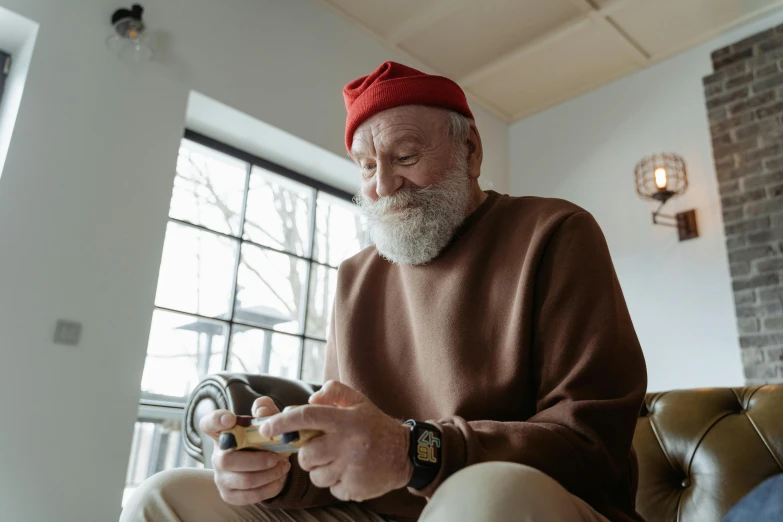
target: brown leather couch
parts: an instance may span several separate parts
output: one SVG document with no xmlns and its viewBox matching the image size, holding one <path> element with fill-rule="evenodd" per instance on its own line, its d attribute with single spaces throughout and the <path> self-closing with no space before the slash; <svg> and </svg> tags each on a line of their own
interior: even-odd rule
<svg viewBox="0 0 783 522">
<path fill-rule="evenodd" d="M 783 472 L 783 384 L 758 387 L 687 390 L 648 394 L 641 412 L 634 439 L 640 470 L 637 509 L 650 522 L 716 522 L 741 498 L 768 477 Z M 318 386 L 268 376 L 222 373 L 206 377 L 192 395 L 185 413 L 183 435 L 187 452 L 195 458 L 209 465 L 212 449 L 211 439 L 200 435 L 197 422 L 205 414 L 217 408 L 227 409 L 240 414 L 249 414 L 254 399 L 262 395 L 270 396 L 280 407 L 305 403 Z"/>
</svg>

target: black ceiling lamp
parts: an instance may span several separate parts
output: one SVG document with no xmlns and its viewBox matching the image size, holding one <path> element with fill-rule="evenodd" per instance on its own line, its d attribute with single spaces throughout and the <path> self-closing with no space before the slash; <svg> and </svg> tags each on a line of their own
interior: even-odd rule
<svg viewBox="0 0 783 522">
<path fill-rule="evenodd" d="M 117 9 L 110 18 L 113 29 L 112 35 L 107 38 L 106 45 L 111 50 L 123 61 L 134 63 L 141 63 L 150 61 L 153 57 L 154 53 L 148 42 L 148 33 L 143 18 L 144 8 L 138 4 L 134 4 L 130 9 L 124 8 Z"/>
<path fill-rule="evenodd" d="M 635 167 L 635 181 L 637 194 L 645 200 L 651 200 L 659 202 L 659 206 L 652 214 L 654 224 L 677 228 L 680 241 L 691 239 L 698 237 L 698 232 L 695 208 L 672 216 L 660 213 L 663 207 L 671 198 L 684 194 L 688 186 L 687 172 L 683 158 L 675 154 L 667 154 L 663 153 L 645 157 Z"/>
</svg>

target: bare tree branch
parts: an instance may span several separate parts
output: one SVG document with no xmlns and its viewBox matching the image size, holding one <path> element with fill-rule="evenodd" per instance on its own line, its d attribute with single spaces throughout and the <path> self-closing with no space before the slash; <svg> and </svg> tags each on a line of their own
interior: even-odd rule
<svg viewBox="0 0 783 522">
<path fill-rule="evenodd" d="M 231 230 L 231 221 L 237 214 L 230 209 L 221 199 L 210 179 L 208 168 L 205 166 L 207 173 L 188 155 L 186 159 L 192 170 L 195 175 L 191 178 L 195 183 L 207 189 L 212 197 L 210 202 L 216 206 L 223 216 L 228 229 Z M 265 279 L 258 270 L 253 267 L 242 257 L 239 261 L 261 281 L 285 308 L 289 315 L 293 317 L 296 310 L 289 306 L 287 302 Z M 271 240 L 276 241 L 268 232 L 256 224 L 246 220 L 245 226 L 250 225 L 268 236 Z M 294 277 L 291 281 L 296 283 L 293 294 L 295 299 L 299 295 L 300 287 L 298 277 Z M 291 267 L 291 274 L 296 274 L 296 267 L 295 264 Z M 281 206 L 277 203 L 279 198 L 275 196 L 276 208 Z M 197 191 L 192 191 L 193 195 L 197 197 Z M 289 260 L 296 261 L 294 257 Z M 278 274 L 283 278 L 282 274 Z"/>
<path fill-rule="evenodd" d="M 295 310 L 291 309 L 283 298 L 265 279 L 258 270 L 257 270 L 248 263 L 243 260 L 243 264 L 245 268 L 255 275 L 275 296 L 280 302 L 284 306 L 285 306 L 290 316 L 293 318 Z M 295 297 L 298 294 L 294 294 Z M 298 281 L 298 278 L 295 279 Z"/>
</svg>

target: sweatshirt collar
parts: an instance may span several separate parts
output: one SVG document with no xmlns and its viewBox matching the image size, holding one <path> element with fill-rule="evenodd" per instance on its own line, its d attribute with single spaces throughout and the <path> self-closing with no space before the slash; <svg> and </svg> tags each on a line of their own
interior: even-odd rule
<svg viewBox="0 0 783 522">
<path fill-rule="evenodd" d="M 476 210 L 475 210 L 464 220 L 455 233 L 454 239 L 455 238 L 461 235 L 469 229 L 487 213 L 494 205 L 500 196 L 500 194 L 492 190 L 485 191 L 487 197 L 479 206 Z"/>
</svg>

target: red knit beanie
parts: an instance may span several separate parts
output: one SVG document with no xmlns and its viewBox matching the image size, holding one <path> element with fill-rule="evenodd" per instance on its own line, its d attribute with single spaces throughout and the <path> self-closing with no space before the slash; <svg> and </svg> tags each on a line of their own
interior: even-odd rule
<svg viewBox="0 0 783 522">
<path fill-rule="evenodd" d="M 415 104 L 441 107 L 455 111 L 474 120 L 463 91 L 454 81 L 441 76 L 429 75 L 417 70 L 395 62 L 386 61 L 368 76 L 361 77 L 347 84 L 343 90 L 343 94 L 347 111 L 345 142 L 347 150 L 350 152 L 354 132 L 359 125 L 374 115 L 385 110 L 399 106 Z"/>
</svg>

